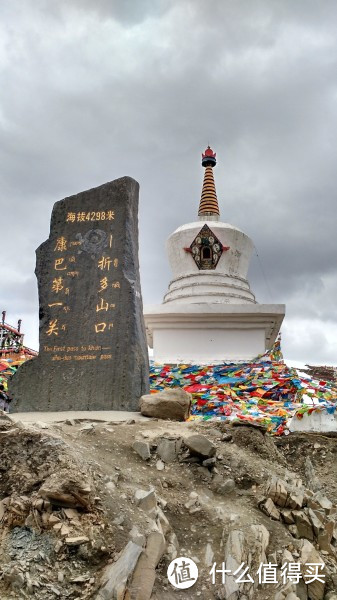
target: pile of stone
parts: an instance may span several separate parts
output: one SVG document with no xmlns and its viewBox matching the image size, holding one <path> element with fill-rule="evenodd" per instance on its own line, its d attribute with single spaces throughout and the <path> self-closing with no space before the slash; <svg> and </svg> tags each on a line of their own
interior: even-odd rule
<svg viewBox="0 0 337 600">
<path fill-rule="evenodd" d="M 157 462 L 171 463 L 178 459 L 182 462 L 194 462 L 201 463 L 203 466 L 212 468 L 216 461 L 215 455 L 216 453 L 216 446 L 205 436 L 201 434 L 195 434 L 182 437 L 178 435 L 163 434 L 158 438 L 151 441 L 140 439 L 135 440 L 132 446 L 135 451 L 143 460 L 148 460 L 155 456 L 160 460 Z"/>
<path fill-rule="evenodd" d="M 273 479 L 269 484 L 266 493 L 267 498 L 260 503 L 260 508 L 273 519 L 283 521 L 292 535 L 297 538 L 304 538 L 315 543 L 318 548 L 328 554 L 336 555 L 337 543 L 337 526 L 336 517 L 337 509 L 320 491 L 314 492 L 306 488 L 304 488 L 300 479 L 286 482 L 281 479 Z M 334 543 L 335 547 L 331 544 Z"/>
<path fill-rule="evenodd" d="M 287 469 L 288 465 L 265 432 L 256 427 L 234 427 L 164 423 L 134 425 L 120 428 L 119 446 L 113 446 L 116 430 L 92 424 L 67 427 L 23 427 L 5 417 L 0 424 L 0 450 L 2 457 L 0 485 L 0 517 L 2 528 L 0 543 L 0 598 L 75 598 L 101 600 L 148 600 L 166 593 L 175 595 L 167 581 L 167 566 L 180 555 L 190 557 L 199 565 L 199 584 L 186 592 L 186 598 L 212 596 L 218 600 L 261 600 L 268 591 L 270 600 L 337 600 L 332 591 L 337 588 L 337 545 L 336 506 L 322 493 L 323 486 L 308 458 L 305 464 L 305 484 Z M 260 564 L 274 565 L 281 583 L 283 565 L 294 563 L 300 566 L 302 577 L 298 583 L 290 581 L 264 587 L 259 585 L 257 573 Z M 215 563 L 234 574 L 244 564 L 254 580 L 238 582 L 236 577 L 228 573 L 223 584 L 219 572 L 212 586 L 210 572 Z M 308 563 L 321 564 L 326 584 L 317 581 L 307 584 L 304 577 Z M 275 475 L 265 483 L 270 473 Z"/>
<path fill-rule="evenodd" d="M 283 479 L 274 477 L 267 483 L 265 497 L 259 499 L 258 504 L 260 509 L 273 520 L 282 522 L 294 539 L 295 552 L 291 555 L 288 551 L 286 558 L 288 562 L 300 562 L 302 575 L 305 564 L 314 563 L 323 565 L 322 572 L 325 577 L 330 576 L 336 577 L 337 541 L 337 507 L 319 490 L 314 491 L 304 486 L 301 479 L 287 476 Z M 310 598 L 310 600 L 322 600 L 324 596 L 324 583 L 316 581 L 306 586 L 303 580 L 295 589 L 300 598 Z M 283 600 L 284 596 L 281 592 L 274 600 Z M 313 479 L 313 487 L 318 487 L 318 480 Z M 307 468 L 311 460 L 307 459 Z"/>
<path fill-rule="evenodd" d="M 222 458 L 221 455 L 216 455 L 217 447 L 209 438 L 202 434 L 196 433 L 186 436 L 182 436 L 165 434 L 153 439 L 149 441 L 138 439 L 133 443 L 132 447 L 137 454 L 145 461 L 154 460 L 155 465 L 158 470 L 164 470 L 166 466 L 175 461 L 179 461 L 179 463 L 192 465 L 197 467 L 202 480 L 206 482 L 211 488 L 215 492 L 221 495 L 228 496 L 234 492 L 236 486 L 233 478 L 221 474 L 217 468 L 218 460 Z M 196 491 L 192 491 L 187 501 L 184 506 L 190 514 L 194 514 L 202 510 L 203 501 Z"/>
<path fill-rule="evenodd" d="M 258 585 L 258 581 L 241 583 L 236 581 L 238 577 L 233 575 L 237 570 L 240 571 L 240 565 L 244 564 L 248 569 L 249 573 L 255 571 L 259 564 L 267 562 L 267 550 L 269 542 L 269 531 L 262 525 L 252 525 L 245 530 L 233 529 L 229 534 L 225 545 L 224 558 L 224 565 L 226 570 L 232 572 L 225 577 L 225 583 L 218 593 L 219 600 L 223 600 L 240 598 L 255 599 Z"/>
<path fill-rule="evenodd" d="M 282 585 L 280 583 L 272 593 L 273 600 L 325 600 L 325 584 L 318 580 L 306 585 L 306 570 L 309 563 L 322 564 L 321 572 L 330 586 L 337 584 L 336 570 L 337 544 L 336 508 L 321 492 L 322 485 L 315 474 L 311 461 L 306 459 L 306 474 L 311 489 L 305 487 L 299 478 L 286 472 L 284 479 L 273 477 L 265 488 L 265 495 L 257 501 L 262 512 L 285 527 L 293 540 L 272 555 L 268 554 L 269 532 L 263 524 L 252 525 L 245 529 L 233 529 L 224 537 L 224 567 L 233 573 L 244 562 L 250 572 L 256 572 L 260 564 L 271 563 L 277 567 L 278 581 L 282 581 L 281 568 L 290 563 L 299 563 L 302 577 L 298 583 L 288 582 Z M 149 440 L 139 439 L 133 443 L 133 448 L 144 461 L 161 462 L 163 466 L 174 461 L 195 464 L 209 473 L 208 488 L 228 498 L 237 490 L 235 480 L 218 471 L 218 466 L 221 456 L 216 445 L 204 435 L 197 433 L 184 436 L 166 434 Z M 254 599 L 257 594 L 257 579 L 253 582 L 237 583 L 234 576 L 228 575 L 224 584 L 217 592 L 217 598 L 235 600 L 239 598 Z M 192 515 L 196 515 L 204 509 L 204 499 L 195 489 L 189 495 L 183 507 Z M 212 546 L 208 543 L 205 556 L 205 564 L 211 567 L 214 556 Z M 227 432 L 220 440 L 227 442 L 232 440 L 232 434 Z"/>
<path fill-rule="evenodd" d="M 33 597 L 37 599 L 49 597 L 76 597 L 80 593 L 82 598 L 89 598 L 96 585 L 96 579 L 85 562 L 90 556 L 90 561 L 104 554 L 104 540 L 102 536 L 103 521 L 97 505 L 99 498 L 96 494 L 95 485 L 90 471 L 60 438 L 55 435 L 43 433 L 36 428 L 15 424 L 8 418 L 2 418 L 0 424 L 0 448 L 2 459 L 0 490 L 0 517 L 2 533 L 0 547 L 1 578 L 5 586 L 15 596 L 20 589 L 20 598 Z"/>
<path fill-rule="evenodd" d="M 41 431 L 41 427 L 25 427 L 4 418 L 0 430 L 0 450 L 3 456 L 0 489 L 0 518 L 2 529 L 2 536 L 0 544 L 0 580 L 10 597 L 34 598 L 41 600 L 48 598 L 98 598 L 96 600 L 133 597 L 144 600 L 150 598 L 156 575 L 156 568 L 164 553 L 168 562 L 178 556 L 178 541 L 164 512 L 167 504 L 165 500 L 157 496 L 153 488 L 135 490 L 132 506 L 143 515 L 139 521 L 142 526 L 133 525 L 124 549 L 117 555 L 108 533 L 107 516 L 102 508 L 102 502 L 95 484 L 95 475 L 104 480 L 104 494 L 111 498 L 116 491 L 119 477 L 119 471 L 113 476 L 99 476 L 91 471 L 87 461 L 82 461 L 54 431 Z M 183 440 L 168 437 L 161 440 L 158 451 L 165 461 L 174 460 L 180 451 Z M 113 520 L 112 528 L 123 530 L 125 516 L 121 514 Z M 90 430 L 81 427 L 80 434 Z M 140 445 L 140 455 L 145 446 Z"/>
<path fill-rule="evenodd" d="M 146 524 L 146 534 L 142 533 L 134 526 L 130 533 L 130 540 L 115 561 L 106 567 L 101 578 L 101 586 L 95 598 L 97 600 L 111 600 L 117 598 L 135 598 L 139 600 L 148 600 L 151 596 L 156 576 L 156 567 L 165 553 L 169 562 L 177 557 L 179 548 L 177 538 L 173 531 L 169 522 L 163 511 L 167 503 L 162 499 L 157 497 L 153 489 L 148 490 L 136 489 L 134 498 L 134 502 L 144 513 L 144 520 Z"/>
</svg>

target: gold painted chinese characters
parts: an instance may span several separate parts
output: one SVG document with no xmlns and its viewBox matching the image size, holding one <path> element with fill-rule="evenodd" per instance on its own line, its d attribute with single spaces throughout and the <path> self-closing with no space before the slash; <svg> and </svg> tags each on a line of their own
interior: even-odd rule
<svg viewBox="0 0 337 600">
<path fill-rule="evenodd" d="M 58 271 L 67 272 L 61 274 L 55 273 L 55 277 L 52 279 L 50 291 L 53 296 L 57 296 L 57 299 L 48 303 L 48 308 L 61 307 L 64 313 L 70 312 L 70 307 L 66 302 L 66 296 L 69 297 L 70 293 L 70 282 L 66 278 L 74 278 L 80 275 L 79 270 L 76 270 L 76 256 L 72 254 L 71 256 L 64 257 L 61 255 L 76 246 L 80 252 L 83 240 L 87 240 L 89 235 L 92 237 L 96 236 L 99 241 L 104 240 L 106 236 L 105 232 L 90 230 L 83 236 L 77 233 L 77 237 L 80 237 L 80 241 L 70 241 L 64 236 L 58 237 L 52 251 L 60 255 L 53 260 L 53 271 Z M 118 268 L 119 258 L 104 254 L 98 259 L 96 265 L 98 271 L 107 272 L 105 276 L 100 279 L 97 293 L 99 297 L 95 307 L 95 313 L 102 311 L 108 313 L 116 308 L 116 301 L 112 302 L 108 301 L 102 294 L 108 290 L 113 290 L 120 289 L 120 282 L 115 280 L 112 276 L 109 280 L 109 277 L 113 270 Z M 50 319 L 46 331 L 46 336 L 58 336 L 62 331 L 66 331 L 67 326 L 62 320 L 61 315 Z M 112 329 L 113 323 L 109 314 L 107 319 L 97 322 L 93 325 L 94 333 L 99 334 Z M 110 232 L 108 239 L 108 246 L 111 251 L 113 245 L 113 236 Z M 106 211 L 108 212 L 94 213 L 108 218 L 114 211 Z M 69 216 L 76 213 L 68 213 L 67 221 Z M 93 251 L 92 245 L 88 251 Z M 63 302 L 59 297 L 63 297 Z"/>
</svg>

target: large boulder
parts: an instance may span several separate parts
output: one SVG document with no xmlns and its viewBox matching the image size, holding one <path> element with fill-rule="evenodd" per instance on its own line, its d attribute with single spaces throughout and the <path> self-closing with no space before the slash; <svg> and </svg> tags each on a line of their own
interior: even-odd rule
<svg viewBox="0 0 337 600">
<path fill-rule="evenodd" d="M 171 389 L 167 389 L 154 394 L 143 395 L 140 400 L 140 411 L 144 416 L 181 421 L 183 421 L 187 419 L 190 413 L 190 411 L 192 396 L 180 388 L 175 388 Z"/>
</svg>

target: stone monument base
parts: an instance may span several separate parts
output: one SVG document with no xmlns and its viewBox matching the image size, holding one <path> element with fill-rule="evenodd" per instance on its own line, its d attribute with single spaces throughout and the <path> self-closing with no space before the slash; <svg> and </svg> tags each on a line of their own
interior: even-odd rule
<svg viewBox="0 0 337 600">
<path fill-rule="evenodd" d="M 229 305 L 217 303 L 183 304 L 175 305 L 168 303 L 160 305 L 145 307 L 144 313 L 148 345 L 154 350 L 154 361 L 161 363 L 177 363 L 212 364 L 225 361 L 240 361 L 251 360 L 258 355 L 271 348 L 279 332 L 285 313 L 285 304 L 234 304 Z"/>
</svg>

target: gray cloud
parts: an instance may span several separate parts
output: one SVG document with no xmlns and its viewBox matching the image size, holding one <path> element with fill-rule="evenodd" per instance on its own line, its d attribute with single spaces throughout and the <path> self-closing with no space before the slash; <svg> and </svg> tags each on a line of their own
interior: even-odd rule
<svg viewBox="0 0 337 600">
<path fill-rule="evenodd" d="M 143 0 L 140 2 L 132 0 L 124 0 L 121 2 L 118 0 L 95 0 L 95 3 L 91 0 L 72 0 L 71 6 L 67 0 L 60 0 L 50 6 L 48 0 L 39 0 L 39 7 L 42 12 L 47 11 L 56 18 L 66 20 L 69 11 L 86 15 L 91 14 L 96 15 L 101 19 L 110 19 L 119 23 L 126 27 L 132 27 L 141 23 L 147 19 L 153 18 L 158 19 L 169 9 L 172 4 L 171 0 L 157 0 L 155 3 L 150 0 Z"/>
<path fill-rule="evenodd" d="M 292 360 L 337 362 L 331 336 L 337 321 L 335 305 L 337 275 L 335 226 L 337 177 L 336 127 L 337 47 L 335 32 L 337 5 L 333 0 L 318 3 L 311 0 L 238 0 L 216 0 L 206 5 L 202 0 L 177 0 L 158 2 L 62 1 L 56 3 L 13 0 L 2 5 L 0 32 L 0 83 L 2 91 L 0 107 L 0 193 L 2 218 L 13 225 L 2 232 L 1 303 L 15 319 L 25 314 L 31 331 L 26 343 L 35 344 L 37 339 L 36 285 L 32 276 L 35 264 L 34 250 L 48 235 L 50 214 L 53 203 L 60 198 L 126 174 L 135 177 L 141 184 L 140 226 L 141 275 L 145 302 L 160 302 L 170 279 L 163 240 L 181 223 L 195 220 L 203 175 L 200 160 L 200 153 L 209 142 L 217 152 L 216 183 L 223 219 L 240 227 L 254 240 L 267 282 L 267 286 L 257 257 L 253 259 L 249 279 L 259 301 L 273 302 L 287 302 L 287 320 L 284 330 L 284 351 Z"/>
</svg>

